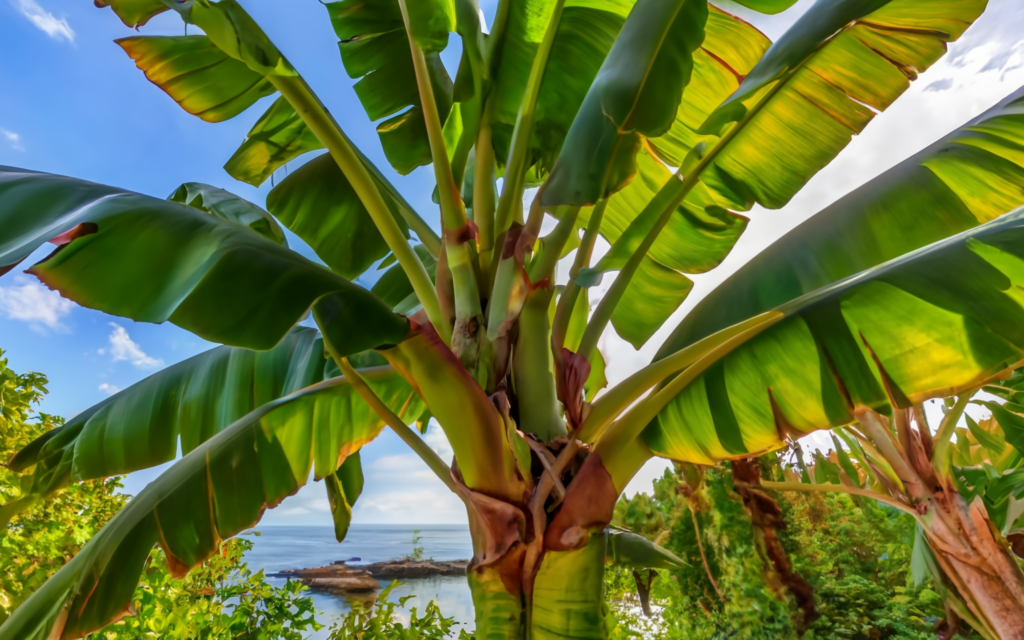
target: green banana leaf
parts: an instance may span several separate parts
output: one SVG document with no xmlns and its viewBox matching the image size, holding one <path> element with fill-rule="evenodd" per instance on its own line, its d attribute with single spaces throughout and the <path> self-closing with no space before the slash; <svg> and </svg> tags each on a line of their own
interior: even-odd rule
<svg viewBox="0 0 1024 640">
<path fill-rule="evenodd" d="M 120 475 L 174 461 L 179 448 L 186 455 L 230 424 L 263 405 L 325 379 L 325 351 L 316 329 L 297 327 L 275 349 L 259 352 L 233 347 L 217 347 L 158 372 L 69 419 L 64 425 L 46 433 L 13 457 L 7 466 L 17 473 L 33 467 L 31 494 L 46 496 L 75 482 Z M 317 478 L 334 471 L 329 460 L 318 461 Z M 396 397 L 402 393 L 401 380 L 394 383 Z M 411 395 L 412 389 L 405 385 L 405 397 Z M 395 376 L 385 371 L 381 377 Z"/>
<path fill-rule="evenodd" d="M 110 7 L 127 27 L 136 28 L 143 26 L 153 17 L 169 9 L 169 5 L 162 0 L 94 0 L 94 4 L 98 7 Z"/>
<path fill-rule="evenodd" d="M 698 170 L 699 180 L 683 200 L 692 213 L 704 213 L 705 219 L 734 220 L 728 209 L 748 211 L 756 202 L 773 209 L 783 205 L 883 109 L 896 99 L 916 76 L 945 52 L 945 43 L 957 39 L 984 7 L 983 1 L 933 3 L 927 15 L 905 11 L 901 4 L 882 0 L 834 2 L 821 0 L 764 54 L 767 39 L 748 24 L 715 10 L 709 14 L 705 43 L 694 57 L 694 76 L 668 133 L 649 141 L 653 152 L 667 164 L 681 167 L 681 176 Z M 621 268 L 683 186 L 671 180 L 630 223 L 593 271 L 581 274 L 592 283 L 603 273 Z M 666 300 L 639 315 L 650 319 L 642 331 L 634 330 L 630 341 L 639 345 L 664 322 L 685 296 L 687 289 L 677 290 L 678 274 L 649 267 L 634 278 L 638 288 L 675 293 L 672 305 Z M 731 247 L 712 238 L 701 241 L 704 251 L 690 245 L 688 254 L 699 255 L 706 251 L 723 258 Z M 659 244 L 677 233 L 666 229 L 658 239 Z"/>
<path fill-rule="evenodd" d="M 28 269 L 48 286 L 84 306 L 140 321 L 159 323 L 169 321 L 210 341 L 255 349 L 269 349 L 278 343 L 312 306 L 322 313 L 332 312 L 333 323 L 324 327 L 339 353 L 346 355 L 400 342 L 408 332 L 408 322 L 367 291 L 324 268 L 242 226 L 184 205 L 75 179 L 0 166 L 0 273 L 8 272 L 47 240 L 59 246 L 49 257 Z"/>
<path fill-rule="evenodd" d="M 599 69 L 633 6 L 633 0 L 566 0 L 544 71 L 535 109 L 530 151 L 537 166 L 537 176 L 541 177 L 550 171 L 570 127 Z M 526 0 L 509 4 L 507 22 L 503 33 L 493 92 L 494 107 L 492 127 L 496 157 L 502 165 L 509 154 L 512 135 L 537 51 L 546 31 L 554 5 L 553 0 Z"/>
<path fill-rule="evenodd" d="M 708 12 L 707 3 L 702 0 L 639 0 L 630 14 L 591 86 L 567 135 L 561 152 L 539 197 L 545 206 L 570 205 L 591 205 L 623 188 L 636 172 L 635 157 L 640 148 L 643 136 L 652 137 L 666 133 L 671 127 L 693 68 L 693 54 L 703 41 Z"/>
<path fill-rule="evenodd" d="M 252 70 L 242 61 L 234 59 L 222 51 L 205 35 L 188 36 L 136 36 L 115 40 L 135 62 L 137 67 L 145 73 L 146 77 L 173 98 L 186 111 L 208 122 L 221 122 L 237 116 L 260 99 L 277 91 L 263 75 Z"/>
<path fill-rule="evenodd" d="M 1024 360 L 1024 240 L 1024 208 L 996 220 L 865 271 L 777 307 L 784 318 L 718 361 L 701 363 L 698 376 L 673 397 L 644 431 L 647 444 L 656 454 L 697 463 L 747 456 L 781 447 L 787 437 L 851 423 L 858 408 L 868 407 L 887 412 L 892 404 L 903 409 L 928 399 L 952 395 L 979 386 Z"/>
<path fill-rule="evenodd" d="M 76 556 L 16 610 L 0 629 L 0 640 L 77 639 L 128 614 L 130 601 L 152 547 L 158 543 L 165 550 L 172 575 L 181 576 L 216 551 L 219 542 L 257 524 L 266 509 L 274 507 L 306 483 L 317 459 L 333 459 L 335 469 L 379 433 L 384 424 L 359 398 L 343 378 L 333 378 L 266 404 L 238 420 L 190 452 L 130 501 Z M 389 397 L 386 392 L 399 375 L 393 374 L 384 382 L 367 381 L 398 412 L 407 392 Z"/>
<path fill-rule="evenodd" d="M 735 3 L 758 12 L 771 15 L 781 13 L 796 3 L 796 0 L 733 0 Z"/>
<path fill-rule="evenodd" d="M 736 92 L 711 114 L 699 133 L 729 136 L 727 143 L 702 172 L 701 179 L 728 208 L 746 210 L 756 202 L 770 209 L 781 207 L 862 130 L 878 112 L 885 109 L 910 86 L 911 82 L 945 53 L 947 42 L 955 41 L 984 10 L 987 0 L 933 0 L 925 12 L 899 0 L 820 0 L 777 41 L 745 77 Z M 686 155 L 683 148 L 674 148 L 674 156 Z"/>
<path fill-rule="evenodd" d="M 279 97 L 256 123 L 249 132 L 245 141 L 235 152 L 224 166 L 225 171 L 236 179 L 257 186 L 261 185 L 279 168 L 289 161 L 307 152 L 324 148 L 323 144 L 309 128 L 288 101 L 283 97 Z"/>
<path fill-rule="evenodd" d="M 853 274 L 988 221 L 1024 203 L 1024 87 L 968 123 L 812 216 L 752 259 L 703 299 L 673 332 L 655 357 L 660 359 L 708 335 Z"/>
<path fill-rule="evenodd" d="M 364 482 L 359 450 L 347 457 L 337 470 L 324 478 L 324 482 L 327 492 L 335 529 L 336 540 L 340 543 L 345 539 L 352 519 L 352 508 L 362 491 Z"/>
<path fill-rule="evenodd" d="M 407 275 L 400 265 L 394 264 L 387 269 L 370 290 L 387 304 L 397 313 L 411 315 L 420 304 Z M 420 258 L 427 270 L 428 275 L 433 282 L 435 278 L 437 262 L 429 253 L 423 245 L 415 245 L 414 250 Z"/>
<path fill-rule="evenodd" d="M 181 185 L 166 199 L 187 205 L 223 219 L 243 225 L 277 244 L 287 246 L 287 241 L 283 231 L 276 220 L 265 210 L 225 190 L 203 183 L 189 182 Z"/>
<path fill-rule="evenodd" d="M 388 246 L 355 191 L 330 154 L 322 154 L 293 171 L 267 195 L 267 208 L 286 226 L 313 248 L 321 259 L 336 273 L 345 278 L 354 279 L 367 270 L 375 262 L 389 254 Z M 385 185 L 378 181 L 378 186 L 399 226 L 408 238 L 408 227 L 399 210 L 404 201 L 390 198 Z"/>
<path fill-rule="evenodd" d="M 339 42 L 343 65 L 350 78 L 360 78 L 353 87 L 368 117 L 374 121 L 388 118 L 378 124 L 377 129 L 386 157 L 397 172 L 404 175 L 432 161 L 409 42 L 398 0 L 342 0 L 325 4 Z M 435 101 L 442 125 L 451 111 L 453 84 L 438 55 L 447 43 L 448 31 L 454 30 L 454 5 L 443 0 L 431 0 L 427 2 L 410 2 L 410 22 L 414 36 L 424 51 Z"/>
<path fill-rule="evenodd" d="M 607 561 L 612 564 L 629 567 L 660 569 L 680 569 L 688 564 L 668 550 L 640 535 L 629 531 L 610 528 L 605 531 L 607 539 L 606 548 Z"/>
</svg>

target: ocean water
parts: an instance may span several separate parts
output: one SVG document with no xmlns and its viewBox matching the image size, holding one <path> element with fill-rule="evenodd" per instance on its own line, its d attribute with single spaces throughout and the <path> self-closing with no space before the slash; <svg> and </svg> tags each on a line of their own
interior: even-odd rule
<svg viewBox="0 0 1024 640">
<path fill-rule="evenodd" d="M 345 559 L 352 565 L 396 559 L 412 554 L 414 530 L 419 530 L 419 546 L 424 548 L 424 557 L 439 560 L 464 560 L 472 557 L 471 542 L 468 527 L 461 525 L 363 525 L 353 524 L 344 542 L 337 544 L 332 527 L 302 527 L 276 526 L 258 527 L 259 536 L 247 536 L 255 546 L 244 558 L 253 572 L 262 569 L 268 574 L 288 569 L 321 567 Z M 392 592 L 392 602 L 405 595 L 415 596 L 406 606 L 422 609 L 431 600 L 437 600 L 443 614 L 465 626 L 455 627 L 473 630 L 473 610 L 470 591 L 464 577 L 437 577 L 432 579 L 409 580 Z M 328 636 L 327 627 L 341 615 L 350 610 L 350 603 L 343 597 L 309 591 L 319 612 L 318 621 L 325 625 L 325 629 L 309 637 L 313 640 L 322 640 Z M 285 583 L 285 578 L 268 578 L 269 583 L 280 586 Z"/>
</svg>

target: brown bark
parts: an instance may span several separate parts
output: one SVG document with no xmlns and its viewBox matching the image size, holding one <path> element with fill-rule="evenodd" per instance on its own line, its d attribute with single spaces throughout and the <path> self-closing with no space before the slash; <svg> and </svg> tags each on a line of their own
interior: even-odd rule
<svg viewBox="0 0 1024 640">
<path fill-rule="evenodd" d="M 792 596 L 798 607 L 803 613 L 803 625 L 807 624 L 818 617 L 814 602 L 813 588 L 801 575 L 793 570 L 792 565 L 778 537 L 777 531 L 787 528 L 781 510 L 774 500 L 762 491 L 752 487 L 760 484 L 761 478 L 759 465 L 755 458 L 732 461 L 731 466 L 736 491 L 742 498 L 747 511 L 756 530 L 760 532 L 765 554 L 777 573 L 783 585 Z"/>
<path fill-rule="evenodd" d="M 991 525 L 982 502 L 978 498 L 968 506 L 957 492 L 936 492 L 932 505 L 930 525 L 925 528 L 925 533 L 932 551 L 947 577 L 954 584 L 970 610 L 993 637 L 1005 640 L 1024 640 L 1024 575 L 1001 536 Z"/>
</svg>

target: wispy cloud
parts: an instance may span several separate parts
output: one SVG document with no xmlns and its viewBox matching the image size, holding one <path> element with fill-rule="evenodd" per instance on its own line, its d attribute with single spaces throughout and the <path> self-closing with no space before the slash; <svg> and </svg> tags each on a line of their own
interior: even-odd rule
<svg viewBox="0 0 1024 640">
<path fill-rule="evenodd" d="M 4 129 L 0 129 L 0 137 L 6 139 L 10 145 L 11 148 L 18 151 L 26 151 L 22 144 L 20 135 L 14 132 Z"/>
<path fill-rule="evenodd" d="M 0 312 L 9 319 L 28 322 L 33 330 L 45 334 L 47 329 L 58 331 L 69 331 L 61 321 L 76 306 L 72 301 L 64 299 L 56 292 L 48 289 L 38 282 L 23 276 L 18 276 L 11 287 L 0 287 Z"/>
<path fill-rule="evenodd" d="M 58 18 L 42 7 L 34 0 L 11 0 L 13 6 L 17 10 L 34 25 L 55 40 L 63 39 L 74 43 L 75 34 L 65 17 Z"/>
<path fill-rule="evenodd" d="M 107 395 L 112 395 L 120 391 L 122 389 L 116 385 L 111 384 L 103 382 L 99 385 L 98 390 L 102 392 Z"/>
<path fill-rule="evenodd" d="M 109 323 L 114 328 L 109 337 L 109 349 L 101 349 L 97 351 L 101 356 L 109 352 L 113 361 L 128 361 L 135 366 L 142 369 L 151 369 L 161 367 L 165 362 L 161 359 L 152 357 L 146 354 L 138 343 L 134 342 L 123 327 L 115 323 Z"/>
</svg>

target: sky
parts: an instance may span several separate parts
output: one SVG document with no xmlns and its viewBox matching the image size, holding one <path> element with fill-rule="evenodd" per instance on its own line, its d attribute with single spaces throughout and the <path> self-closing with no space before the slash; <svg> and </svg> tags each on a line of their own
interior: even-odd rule
<svg viewBox="0 0 1024 640">
<path fill-rule="evenodd" d="M 108 9 L 99 10 L 86 0 L 0 0 L 0 164 L 68 175 L 164 198 L 185 181 L 207 182 L 263 205 L 271 182 L 258 189 L 233 180 L 221 168 L 273 99 L 268 97 L 243 114 L 222 124 L 207 124 L 186 113 L 144 77 L 113 39 L 133 35 Z M 756 253 L 810 215 L 993 105 L 1024 83 L 1024 12 L 1018 0 L 990 0 L 988 12 L 892 107 L 878 118 L 781 211 L 754 210 L 746 233 L 719 269 L 694 278 L 695 289 L 674 317 L 639 352 L 611 333 L 600 344 L 609 362 L 609 379 L 615 384 L 648 362 L 674 325 L 710 290 Z M 32 277 L 15 270 L 0 279 L 0 346 L 15 371 L 41 371 L 50 378 L 50 394 L 40 410 L 69 417 L 166 366 L 214 346 L 175 326 L 138 323 L 83 308 L 48 290 Z M 430 201 L 434 180 L 429 166 L 402 178 L 390 172 L 373 127 L 359 104 L 338 56 L 337 43 L 325 10 L 317 0 L 240 0 L 294 65 L 304 75 L 355 143 L 378 165 L 418 210 L 436 219 L 437 209 Z M 465 523 L 463 506 L 389 430 L 362 452 L 367 486 L 353 513 L 356 523 Z M 264 524 L 329 524 L 332 520 L 321 483 L 312 483 L 265 516 Z M 814 2 L 801 0 L 789 11 L 770 17 L 754 14 L 725 1 L 719 5 L 751 21 L 774 40 Z M 140 29 L 146 35 L 175 35 L 183 32 L 179 17 L 167 12 Z M 626 491 L 650 490 L 651 480 L 662 473 L 667 463 L 655 459 L 642 471 Z M 128 493 L 138 493 L 162 468 L 131 474 L 125 482 Z M 426 434 L 428 443 L 449 460 L 452 452 L 439 427 Z M 456 37 L 443 57 L 452 77 L 460 54 Z M 291 234 L 290 245 L 315 260 L 313 253 Z M 497 0 L 482 0 L 481 7 L 489 20 Z M 24 263 L 30 265 L 50 252 L 45 246 Z"/>
</svg>

